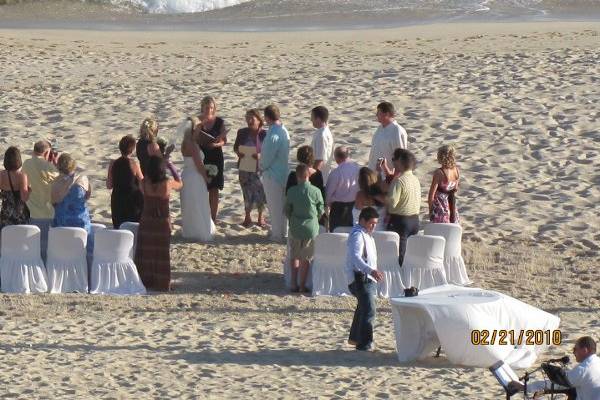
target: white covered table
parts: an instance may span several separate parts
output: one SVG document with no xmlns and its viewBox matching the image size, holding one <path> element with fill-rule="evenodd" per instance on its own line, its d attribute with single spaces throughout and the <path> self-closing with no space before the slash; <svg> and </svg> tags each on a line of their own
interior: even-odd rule
<svg viewBox="0 0 600 400">
<path fill-rule="evenodd" d="M 515 330 L 515 337 L 522 330 L 554 330 L 559 327 L 560 318 L 501 293 L 477 288 L 469 288 L 453 285 L 444 285 L 421 291 L 417 297 L 391 299 L 398 358 L 400 362 L 407 362 L 428 357 L 440 344 L 450 362 L 458 365 L 482 367 L 489 367 L 500 359 L 514 368 L 526 368 L 532 365 L 545 346 L 535 346 L 523 344 L 519 345 L 501 345 L 497 343 L 490 345 L 472 345 L 471 340 L 471 331 L 476 330 Z"/>
</svg>

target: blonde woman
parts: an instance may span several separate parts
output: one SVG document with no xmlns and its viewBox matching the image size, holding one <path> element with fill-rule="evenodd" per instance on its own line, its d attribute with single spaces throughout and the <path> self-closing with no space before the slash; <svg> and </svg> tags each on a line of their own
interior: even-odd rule
<svg viewBox="0 0 600 400">
<path fill-rule="evenodd" d="M 201 148 L 205 157 L 204 163 L 208 165 L 214 165 L 217 169 L 217 174 L 212 178 L 208 184 L 210 208 L 212 220 L 216 223 L 219 203 L 219 191 L 223 189 L 224 185 L 224 159 L 222 147 L 227 143 L 226 135 L 227 131 L 224 120 L 217 116 L 217 107 L 215 99 L 211 96 L 205 96 L 201 102 L 201 113 L 198 117 L 200 121 L 199 128 L 214 138 L 212 142 L 201 141 Z"/>
<path fill-rule="evenodd" d="M 86 202 L 90 198 L 92 190 L 87 176 L 75 173 L 76 161 L 67 153 L 62 153 L 57 162 L 57 168 L 60 174 L 55 180 L 51 189 L 51 201 L 55 209 L 53 227 L 79 227 L 85 229 L 88 233 L 88 251 L 91 251 L 93 247 L 93 236 L 91 233 L 91 224 L 89 212 Z"/>
<path fill-rule="evenodd" d="M 139 161 L 142 173 L 144 175 L 146 169 L 149 157 L 153 155 L 161 155 L 159 146 L 157 142 L 158 130 L 158 121 L 152 116 L 144 119 L 141 123 L 139 137 L 136 146 L 136 155 Z"/>
<path fill-rule="evenodd" d="M 430 221 L 434 223 L 459 223 L 459 215 L 456 206 L 456 193 L 458 189 L 460 176 L 458 168 L 456 164 L 456 151 L 454 147 L 449 145 L 444 145 L 438 150 L 437 159 L 441 167 L 434 172 L 428 198 Z"/>
</svg>

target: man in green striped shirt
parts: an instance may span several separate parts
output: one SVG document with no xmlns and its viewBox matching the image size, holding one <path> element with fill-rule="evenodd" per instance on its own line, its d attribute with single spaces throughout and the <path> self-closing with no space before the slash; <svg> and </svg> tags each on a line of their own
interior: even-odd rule
<svg viewBox="0 0 600 400">
<path fill-rule="evenodd" d="M 324 201 L 320 190 L 308 182 L 309 174 L 308 166 L 301 164 L 296 167 L 297 185 L 292 187 L 288 191 L 284 209 L 289 221 L 289 243 L 292 278 L 292 292 L 309 292 L 306 288 L 306 281 L 310 264 L 314 254 L 314 238 L 319 234 L 319 217 L 324 213 Z M 297 264 L 300 268 L 294 268 Z M 300 278 L 298 283 L 298 274 Z"/>
</svg>

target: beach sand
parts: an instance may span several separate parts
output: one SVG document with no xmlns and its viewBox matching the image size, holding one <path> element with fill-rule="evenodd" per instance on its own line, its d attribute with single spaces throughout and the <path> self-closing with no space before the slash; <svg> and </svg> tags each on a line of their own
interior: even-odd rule
<svg viewBox="0 0 600 400">
<path fill-rule="evenodd" d="M 247 108 L 277 103 L 291 135 L 291 161 L 298 146 L 311 143 L 310 108 L 321 103 L 330 109 L 330 124 L 336 143 L 351 146 L 355 160 L 365 164 L 376 123 L 374 106 L 383 99 L 393 102 L 419 162 L 417 172 L 425 198 L 439 145 L 451 143 L 457 147 L 462 177 L 458 203 L 463 223 L 465 260 L 474 286 L 497 290 L 559 315 L 565 343 L 550 349 L 546 356 L 567 354 L 578 335 L 600 336 L 600 295 L 595 281 L 600 244 L 598 201 L 600 197 L 600 110 L 598 42 L 600 23 L 553 23 L 429 25 L 388 30 L 274 33 L 123 32 L 0 30 L 0 152 L 15 144 L 28 154 L 35 140 L 45 137 L 73 155 L 95 185 L 90 205 L 94 221 L 110 223 L 109 192 L 105 188 L 106 167 L 117 154 L 119 137 L 136 133 L 143 118 L 151 113 L 159 117 L 161 137 L 180 144 L 174 129 L 183 117 L 198 111 L 201 97 L 210 94 L 217 98 L 219 112 L 231 126 L 218 234 L 213 244 L 187 243 L 179 234 L 179 195 L 170 204 L 175 227 L 172 250 L 175 289 L 173 293 L 138 297 L 0 295 L 0 352 L 4 366 L 0 371 L 5 396 L 35 398 L 408 398 L 499 398 L 502 389 L 486 369 L 452 367 L 444 357 L 403 365 L 397 362 L 389 302 L 380 300 L 376 336 L 377 352 L 359 355 L 345 344 L 354 305 L 353 298 L 299 297 L 285 293 L 281 271 L 285 246 L 268 242 L 262 228 L 242 228 L 243 206 L 231 144 Z M 181 167 L 181 154 L 174 157 Z"/>
</svg>

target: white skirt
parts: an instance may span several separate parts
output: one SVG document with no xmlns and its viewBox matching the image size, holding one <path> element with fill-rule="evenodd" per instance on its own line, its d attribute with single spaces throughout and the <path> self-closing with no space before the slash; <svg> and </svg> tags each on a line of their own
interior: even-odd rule
<svg viewBox="0 0 600 400">
<path fill-rule="evenodd" d="M 182 174 L 183 188 L 181 194 L 182 224 L 182 234 L 184 238 L 202 241 L 212 241 L 216 229 L 211 217 L 209 200 L 207 186 L 204 179 L 197 170 L 192 157 L 184 157 L 184 168 Z"/>
</svg>

